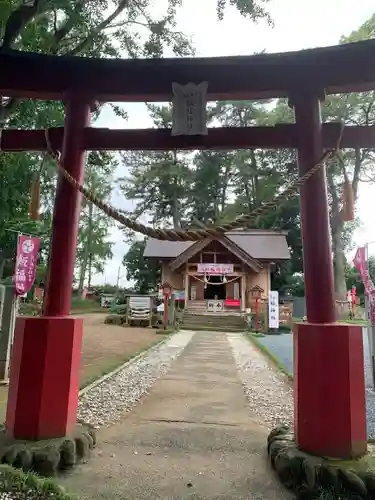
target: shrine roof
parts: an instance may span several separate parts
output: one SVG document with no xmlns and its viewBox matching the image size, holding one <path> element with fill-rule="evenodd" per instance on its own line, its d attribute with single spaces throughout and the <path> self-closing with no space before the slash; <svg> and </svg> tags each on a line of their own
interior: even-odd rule
<svg viewBox="0 0 375 500">
<path fill-rule="evenodd" d="M 235 100 L 268 98 L 288 95 L 294 91 L 324 91 L 334 93 L 370 90 L 375 89 L 375 67 L 373 63 L 375 52 L 375 39 L 353 43 L 291 52 L 245 56 L 206 58 L 123 59 L 102 59 L 48 55 L 17 51 L 0 51 L 0 95 L 45 99 L 61 99 L 64 93 L 72 90 L 90 93 L 92 98 L 102 101 L 170 101 L 172 96 L 172 81 L 183 84 L 208 81 L 208 100 Z"/>
<path fill-rule="evenodd" d="M 284 231 L 278 231 L 258 230 L 238 230 L 225 233 L 225 236 L 234 243 L 250 257 L 260 261 L 273 261 L 286 260 L 290 259 L 290 252 L 287 243 L 286 237 L 287 233 Z M 147 241 L 144 253 L 144 257 L 150 258 L 167 259 L 175 259 L 196 242 L 173 242 L 165 241 L 149 238 Z"/>
</svg>

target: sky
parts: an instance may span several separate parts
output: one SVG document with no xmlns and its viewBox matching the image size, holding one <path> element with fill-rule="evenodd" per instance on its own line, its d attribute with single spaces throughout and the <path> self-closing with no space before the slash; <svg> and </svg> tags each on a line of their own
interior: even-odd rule
<svg viewBox="0 0 375 500">
<path fill-rule="evenodd" d="M 274 21 L 274 27 L 268 26 L 266 22 L 253 23 L 241 17 L 236 9 L 228 7 L 224 21 L 218 21 L 216 15 L 216 0 L 185 0 L 177 18 L 177 29 L 192 37 L 197 56 L 212 57 L 216 56 L 247 55 L 264 50 L 269 53 L 297 50 L 338 44 L 341 35 L 346 35 L 358 28 L 375 12 L 374 0 L 357 0 L 355 3 L 341 0 L 270 0 L 269 11 Z M 118 118 L 109 106 L 105 106 L 99 119 L 94 126 L 113 128 L 149 128 L 152 123 L 143 104 L 131 103 L 122 105 L 129 115 L 128 121 Z M 371 213 L 371 186 L 361 184 L 357 206 L 358 215 L 361 220 L 361 225 L 354 235 L 354 241 L 357 245 L 375 240 L 375 219 Z M 93 284 L 116 283 L 119 270 L 128 247 L 124 240 L 123 234 L 117 227 L 111 231 L 110 240 L 114 242 L 112 259 L 107 262 L 104 274 L 93 276 Z M 132 205 L 127 202 L 116 187 L 111 202 L 115 207 L 129 210 Z M 126 270 L 121 266 L 120 273 L 120 286 L 126 285 Z M 164 0 L 154 0 L 156 14 L 163 9 Z M 368 248 L 370 253 L 375 254 L 375 243 Z M 125 175 L 123 169 L 119 168 L 116 176 Z"/>
</svg>

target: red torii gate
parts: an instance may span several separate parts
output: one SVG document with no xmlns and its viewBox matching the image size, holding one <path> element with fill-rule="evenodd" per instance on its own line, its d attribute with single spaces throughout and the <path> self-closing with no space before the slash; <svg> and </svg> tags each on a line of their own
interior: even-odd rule
<svg viewBox="0 0 375 500">
<path fill-rule="evenodd" d="M 84 150 L 107 149 L 146 149 L 246 148 L 257 147 L 298 149 L 299 175 L 305 174 L 320 158 L 324 148 L 334 147 L 338 136 L 337 124 L 321 124 L 320 100 L 327 94 L 375 89 L 375 40 L 351 44 L 282 54 L 219 58 L 130 60 L 106 60 L 60 57 L 13 51 L 0 53 L 0 95 L 27 98 L 65 100 L 66 112 L 64 129 L 52 129 L 49 134 L 51 146 L 62 151 L 62 165 L 79 183 L 84 181 Z M 300 190 L 300 198 L 306 296 L 308 322 L 297 325 L 294 333 L 295 373 L 295 431 L 298 444 L 309 453 L 335 457 L 359 456 L 366 452 L 366 426 L 362 331 L 359 326 L 335 323 L 334 291 L 325 170 L 321 169 Z M 81 194 L 60 175 L 56 193 L 48 281 L 43 318 L 18 318 L 14 344 L 6 424 L 8 434 L 16 438 L 37 439 L 64 436 L 75 425 L 78 397 L 78 376 L 83 325 L 81 320 L 69 316 L 70 298 L 74 267 Z M 94 101 L 160 102 L 172 100 L 172 82 L 183 84 L 207 81 L 209 100 L 258 100 L 263 98 L 288 97 L 295 111 L 295 124 L 241 129 L 211 129 L 206 137 L 172 137 L 169 130 L 110 130 L 89 128 L 90 111 Z M 0 148 L 5 151 L 46 150 L 45 131 L 3 130 Z M 345 127 L 341 147 L 375 147 L 375 129 L 368 127 Z"/>
</svg>

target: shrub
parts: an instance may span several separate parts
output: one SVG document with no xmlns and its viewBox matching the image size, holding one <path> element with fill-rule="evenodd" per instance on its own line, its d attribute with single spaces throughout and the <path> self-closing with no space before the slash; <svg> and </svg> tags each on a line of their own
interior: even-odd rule
<svg viewBox="0 0 375 500">
<path fill-rule="evenodd" d="M 112 314 L 116 314 L 125 315 L 127 312 L 127 306 L 124 304 L 120 305 L 115 305 L 110 307 L 109 312 Z"/>
<path fill-rule="evenodd" d="M 71 500 L 75 498 L 64 492 L 63 488 L 59 486 L 56 482 L 50 479 L 43 479 L 31 473 L 25 473 L 7 465 L 0 465 L 0 498 L 38 499 Z M 7 491 L 10 495 L 5 495 Z"/>
<path fill-rule="evenodd" d="M 36 301 L 31 301 L 33 302 L 26 302 L 20 303 L 19 310 L 19 315 L 26 316 L 39 316 L 41 313 L 42 305 L 40 302 Z"/>
<path fill-rule="evenodd" d="M 106 316 L 106 317 L 104 321 L 105 324 L 111 324 L 120 326 L 124 323 L 123 322 L 122 316 L 114 314 Z"/>
<path fill-rule="evenodd" d="M 72 297 L 71 302 L 71 310 L 82 311 L 84 311 L 94 309 L 98 309 L 100 306 L 98 300 L 83 300 L 82 298 L 78 297 Z"/>
</svg>

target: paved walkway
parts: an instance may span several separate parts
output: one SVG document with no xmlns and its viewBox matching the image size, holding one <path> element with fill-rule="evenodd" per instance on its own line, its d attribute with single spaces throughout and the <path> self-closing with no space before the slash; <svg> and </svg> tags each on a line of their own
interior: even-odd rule
<svg viewBox="0 0 375 500">
<path fill-rule="evenodd" d="M 147 397 L 131 412 L 125 415 L 122 422 L 100 432 L 98 436 L 98 446 L 87 464 L 78 468 L 61 481 L 68 491 L 77 493 L 81 498 L 110 500 L 121 499 L 138 500 L 155 499 L 234 499 L 279 500 L 291 498 L 281 487 L 268 466 L 265 451 L 266 430 L 257 424 L 248 410 L 243 388 L 238 377 L 230 346 L 225 334 L 203 332 L 196 334 L 167 375 L 157 381 Z"/>
</svg>

